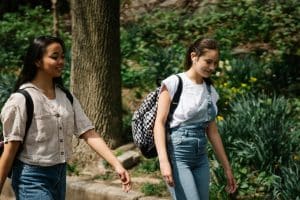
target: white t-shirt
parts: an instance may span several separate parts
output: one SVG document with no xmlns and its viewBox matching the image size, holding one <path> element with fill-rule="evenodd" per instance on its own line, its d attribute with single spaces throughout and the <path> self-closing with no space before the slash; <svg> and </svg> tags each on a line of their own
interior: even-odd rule
<svg viewBox="0 0 300 200">
<path fill-rule="evenodd" d="M 208 92 L 205 83 L 197 84 L 190 80 L 186 74 L 187 73 L 181 73 L 177 74 L 182 78 L 182 91 L 178 105 L 173 115 L 172 121 L 170 123 L 170 128 L 175 127 L 179 125 L 186 124 L 193 124 L 208 121 L 209 118 L 207 113 L 207 98 Z M 165 85 L 172 99 L 173 99 L 175 93 L 177 89 L 179 83 L 179 79 L 176 75 L 172 75 L 162 81 L 162 85 Z M 217 106 L 216 104 L 219 98 L 218 94 L 213 86 L 211 86 L 211 96 L 213 105 L 217 113 Z"/>
</svg>

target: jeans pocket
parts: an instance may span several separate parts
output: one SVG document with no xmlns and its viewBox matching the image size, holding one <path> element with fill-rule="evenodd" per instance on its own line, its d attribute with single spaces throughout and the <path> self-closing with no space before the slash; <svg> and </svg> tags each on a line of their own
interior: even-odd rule
<svg viewBox="0 0 300 200">
<path fill-rule="evenodd" d="M 178 135 L 174 136 L 176 135 L 171 135 L 170 139 L 170 143 L 174 146 L 174 145 L 178 145 L 182 143 L 183 139 L 184 138 L 180 135 Z"/>
<path fill-rule="evenodd" d="M 207 140 L 204 136 L 204 138 L 197 138 L 197 150 L 198 154 L 205 154 L 206 152 L 206 148 Z"/>
</svg>

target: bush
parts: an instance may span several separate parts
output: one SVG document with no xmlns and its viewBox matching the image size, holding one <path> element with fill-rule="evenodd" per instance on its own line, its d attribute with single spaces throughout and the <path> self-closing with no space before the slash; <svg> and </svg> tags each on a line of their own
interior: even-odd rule
<svg viewBox="0 0 300 200">
<path fill-rule="evenodd" d="M 300 89 L 299 84 L 295 84 L 299 79 L 299 70 L 297 71 L 298 62 L 300 54 L 299 44 L 300 40 L 298 33 L 300 29 L 297 17 L 299 10 L 299 1 L 295 0 L 281 1 L 252 1 L 244 0 L 237 2 L 233 0 L 225 0 L 217 4 L 208 4 L 205 8 L 201 8 L 193 10 L 189 9 L 153 9 L 150 13 L 142 15 L 135 23 L 133 22 L 122 24 L 121 31 L 121 47 L 123 59 L 123 71 L 131 75 L 122 80 L 131 87 L 142 87 L 155 84 L 156 79 L 160 79 L 160 72 L 163 72 L 162 77 L 181 70 L 181 65 L 185 51 L 185 47 L 197 38 L 206 36 L 215 38 L 220 41 L 221 53 L 221 60 L 233 60 L 233 48 L 240 47 L 248 50 L 245 55 L 249 54 L 255 57 L 255 63 L 248 63 L 247 69 L 251 68 L 251 72 L 261 72 L 258 77 L 254 76 L 264 84 L 257 85 L 257 91 L 265 90 L 275 92 L 278 94 L 299 93 Z M 168 69 L 168 62 L 175 62 L 169 64 L 173 70 Z M 233 86 L 236 88 L 240 87 L 241 82 Z M 155 70 L 151 69 L 156 66 Z M 174 56 L 170 55 L 170 51 Z M 244 60 L 243 56 L 240 60 Z M 162 58 L 163 55 L 166 59 Z"/>
<path fill-rule="evenodd" d="M 149 42 L 151 43 L 146 42 L 143 34 L 146 30 L 136 25 L 132 27 L 131 26 L 127 29 L 121 28 L 121 49 L 123 58 L 122 67 L 121 71 L 122 75 L 123 86 L 128 87 L 126 88 L 139 87 L 149 89 L 153 89 L 162 80 L 171 74 L 178 73 L 182 67 L 183 60 L 185 52 L 185 48 L 181 44 L 165 45 L 152 43 L 153 41 Z"/>
<path fill-rule="evenodd" d="M 16 77 L 15 74 L 9 73 L 1 73 L 0 76 L 0 108 L 2 109 L 3 106 L 6 101 L 11 93 L 14 85 L 11 83 L 14 83 L 16 81 Z M 1 122 L 0 126 L 1 138 L 2 136 L 2 124 Z"/>
<path fill-rule="evenodd" d="M 0 37 L 2 44 L 0 50 L 0 59 L 1 67 L 16 67 L 21 66 L 21 61 L 22 56 L 27 48 L 30 40 L 31 40 L 37 35 L 43 34 L 47 34 L 51 33 L 52 24 L 52 20 L 50 12 L 45 10 L 40 7 L 36 7 L 35 9 L 29 9 L 23 6 L 18 13 L 8 13 L 4 14 L 3 18 L 0 23 L 1 29 L 0 33 Z"/>
<path fill-rule="evenodd" d="M 239 194 L 256 194 L 263 191 L 266 195 L 272 191 L 274 186 L 271 183 L 278 181 L 280 176 L 284 181 L 290 181 L 281 176 L 290 165 L 290 163 L 295 162 L 295 157 L 299 156 L 300 149 L 299 145 L 300 139 L 299 123 L 297 123 L 296 118 L 297 114 L 292 103 L 283 97 L 275 97 L 271 98 L 264 95 L 260 95 L 256 97 L 250 94 L 238 98 L 230 103 L 232 113 L 228 114 L 224 120 L 218 122 L 221 135 L 229 157 L 235 172 L 235 176 L 238 178 L 240 187 Z M 216 166 L 214 172 L 216 175 L 216 179 L 223 184 L 225 184 L 221 169 Z M 298 173 L 296 170 L 290 173 Z M 211 159 L 215 159 L 213 154 Z M 299 163 L 296 165 L 299 167 Z"/>
<path fill-rule="evenodd" d="M 300 164 L 299 160 L 292 163 L 287 167 L 282 167 L 281 171 L 281 175 L 275 183 L 274 182 L 273 198 L 280 199 L 300 199 L 300 187 L 299 183 L 300 171 Z"/>
<path fill-rule="evenodd" d="M 229 153 L 233 158 L 238 157 L 240 162 L 244 164 L 260 170 L 264 169 L 271 172 L 276 172 L 277 167 L 281 165 L 286 165 L 292 159 L 293 153 L 299 151 L 299 148 L 297 144 L 299 141 L 299 128 L 295 120 L 295 116 L 290 103 L 284 97 L 276 97 L 270 98 L 265 95 L 262 95 L 257 98 L 252 95 L 248 95 L 238 98 L 235 102 L 231 102 L 232 113 L 228 115 L 224 121 L 220 122 L 220 131 L 225 140 L 226 146 L 231 150 Z"/>
</svg>

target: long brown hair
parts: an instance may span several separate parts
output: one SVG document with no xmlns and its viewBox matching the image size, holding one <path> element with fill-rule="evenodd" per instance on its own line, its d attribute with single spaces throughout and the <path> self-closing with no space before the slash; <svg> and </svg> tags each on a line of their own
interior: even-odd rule
<svg viewBox="0 0 300 200">
<path fill-rule="evenodd" d="M 217 50 L 219 53 L 219 48 L 218 43 L 215 39 L 207 38 L 200 38 L 193 42 L 189 47 L 186 53 L 184 65 L 185 70 L 189 70 L 191 68 L 192 64 L 191 54 L 193 51 L 196 55 L 198 57 L 202 56 L 206 51 L 207 49 L 212 50 Z M 204 79 L 207 83 L 212 84 L 212 80 L 209 78 L 204 78 Z"/>
<path fill-rule="evenodd" d="M 28 48 L 23 62 L 23 66 L 21 72 L 15 85 L 14 91 L 18 90 L 19 87 L 23 84 L 32 81 L 36 75 L 37 71 L 36 61 L 40 60 L 43 56 L 46 50 L 47 46 L 48 46 L 53 43 L 58 43 L 62 46 L 64 53 L 65 51 L 65 45 L 62 39 L 58 38 L 59 37 L 47 36 L 39 36 L 34 39 Z M 53 79 L 54 83 L 59 85 L 63 88 L 63 82 L 61 77 L 58 77 Z"/>
</svg>

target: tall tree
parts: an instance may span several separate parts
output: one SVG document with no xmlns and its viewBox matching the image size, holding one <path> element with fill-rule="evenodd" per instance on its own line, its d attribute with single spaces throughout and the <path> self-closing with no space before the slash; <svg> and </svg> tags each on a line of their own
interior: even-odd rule
<svg viewBox="0 0 300 200">
<path fill-rule="evenodd" d="M 119 18 L 120 0 L 96 0 L 92 1 L 88 0 L 71 0 L 72 30 L 72 58 L 71 81 L 71 87 L 73 92 L 80 101 L 88 117 L 94 122 L 96 129 L 110 146 L 114 148 L 121 145 L 125 138 L 121 136 L 122 130 L 121 80 L 120 69 L 120 22 Z"/>
<path fill-rule="evenodd" d="M 53 20 L 53 34 L 54 36 L 58 36 L 59 31 L 58 30 L 58 24 L 59 24 L 58 20 L 57 5 L 57 0 L 51 0 L 52 4 Z"/>
</svg>

